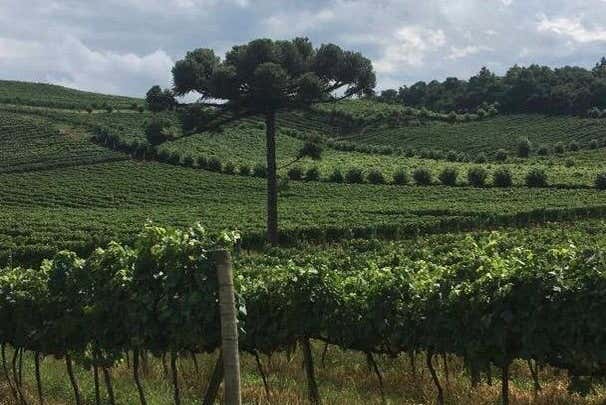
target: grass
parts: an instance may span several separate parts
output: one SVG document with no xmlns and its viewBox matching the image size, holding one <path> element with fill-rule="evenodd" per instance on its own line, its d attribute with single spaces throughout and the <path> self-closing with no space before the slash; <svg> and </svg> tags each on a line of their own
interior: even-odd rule
<svg viewBox="0 0 606 405">
<path fill-rule="evenodd" d="M 416 356 L 416 373 L 412 370 L 409 356 L 401 356 L 397 358 L 375 355 L 384 383 L 385 403 L 381 398 L 381 389 L 376 374 L 370 370 L 364 355 L 357 352 L 346 352 L 330 346 L 322 363 L 323 344 L 316 342 L 313 346 L 316 374 L 323 403 L 330 404 L 436 404 L 436 388 L 425 365 L 425 354 L 420 352 Z M 267 376 L 270 393 L 269 401 L 253 355 L 242 355 L 242 392 L 243 404 L 277 404 L 298 405 L 307 403 L 306 379 L 299 350 L 292 356 L 282 353 L 261 357 L 262 366 Z M 606 399 L 606 388 L 600 383 L 593 384 L 594 392 L 585 397 L 568 392 L 569 378 L 559 370 L 546 367 L 541 369 L 540 378 L 542 389 L 535 395 L 531 376 L 525 362 L 517 361 L 511 368 L 510 396 L 512 404 L 600 404 Z M 479 387 L 471 389 L 469 375 L 459 358 L 447 356 L 448 378 L 442 358 L 435 357 L 433 361 L 448 404 L 498 404 L 500 397 L 499 369 L 493 366 L 491 386 L 485 374 Z M 199 368 L 197 372 L 190 356 L 180 358 L 178 364 L 182 403 L 187 404 L 200 404 L 217 354 L 197 355 Z M 48 405 L 73 404 L 73 392 L 66 374 L 64 361 L 48 357 L 42 363 L 43 388 Z M 173 390 L 164 374 L 162 361 L 149 355 L 146 369 L 142 371 L 144 388 L 148 405 L 161 405 L 173 403 Z M 112 370 L 114 388 L 117 404 L 139 404 L 131 372 L 124 361 Z M 76 365 L 75 370 L 85 404 L 94 404 L 94 387 L 92 372 Z M 36 390 L 31 353 L 24 356 L 24 385 L 26 394 L 31 403 L 36 403 Z M 3 376 L 0 372 L 0 392 L 4 398 L 11 398 Z M 105 391 L 102 385 L 101 392 L 105 398 Z"/>
<path fill-rule="evenodd" d="M 131 108 L 133 104 L 144 106 L 144 100 L 137 98 L 101 94 L 89 92 L 81 91 L 61 86 L 43 83 L 35 83 L 15 81 L 0 80 L 0 103 L 70 109 L 83 109 L 94 106 L 94 109 L 103 108 L 104 105 L 110 105 L 116 108 Z"/>
<path fill-rule="evenodd" d="M 528 138 L 534 146 L 547 145 L 551 146 L 558 142 L 570 143 L 573 139 L 583 145 L 587 145 L 593 138 L 603 142 L 606 137 L 606 120 L 582 118 L 571 116 L 547 116 L 535 114 L 519 115 L 502 115 L 479 121 L 453 124 L 444 122 L 431 121 L 424 125 L 393 128 L 378 128 L 362 131 L 354 135 L 345 135 L 349 141 L 377 145 L 383 145 L 417 150 L 428 149 L 439 149 L 443 151 L 453 150 L 473 154 L 484 152 L 491 155 L 501 148 L 514 152 L 519 138 Z"/>
<path fill-rule="evenodd" d="M 122 161 L 23 173 L 0 174 L 0 200 L 3 208 L 0 214 L 0 238 L 4 251 L 0 255 L 6 260 L 10 252 L 17 258 L 48 256 L 58 249 L 67 248 L 82 251 L 109 239 L 126 239 L 148 218 L 166 225 L 185 226 L 199 220 L 211 229 L 236 228 L 245 233 L 262 233 L 265 225 L 265 180 L 220 174 L 152 162 Z M 447 221 L 460 221 L 464 224 L 477 217 L 481 222 L 493 215 L 509 216 L 544 208 L 567 210 L 606 205 L 606 194 L 589 190 L 543 189 L 482 189 L 438 186 L 424 187 L 413 186 L 345 185 L 311 182 L 291 182 L 288 189 L 281 192 L 279 208 L 281 229 L 286 233 L 305 231 L 308 238 L 323 238 L 323 230 L 332 229 L 344 236 L 347 229 L 366 228 L 370 234 L 375 227 L 387 226 L 390 230 L 400 226 L 418 230 Z"/>
</svg>

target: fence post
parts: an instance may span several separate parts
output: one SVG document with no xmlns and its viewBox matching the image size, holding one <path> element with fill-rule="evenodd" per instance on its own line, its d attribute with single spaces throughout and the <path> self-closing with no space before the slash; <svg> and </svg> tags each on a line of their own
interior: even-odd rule
<svg viewBox="0 0 606 405">
<path fill-rule="evenodd" d="M 219 300 L 221 323 L 222 351 L 224 374 L 224 403 L 227 405 L 241 405 L 241 387 L 238 336 L 238 330 L 235 301 L 235 296 L 231 258 L 229 252 L 225 250 L 220 250 L 215 254 L 219 293 Z"/>
</svg>

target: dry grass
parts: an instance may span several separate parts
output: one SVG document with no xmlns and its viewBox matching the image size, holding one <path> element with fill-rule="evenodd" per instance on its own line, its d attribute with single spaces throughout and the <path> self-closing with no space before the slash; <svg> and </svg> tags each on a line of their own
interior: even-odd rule
<svg viewBox="0 0 606 405">
<path fill-rule="evenodd" d="M 328 352 L 325 364 L 321 364 L 322 345 L 317 344 L 314 349 L 317 378 L 324 404 L 383 404 L 377 375 L 369 369 L 365 357 L 359 353 L 342 351 L 332 346 Z M 262 363 L 267 375 L 271 395 L 268 399 L 253 356 L 243 355 L 242 362 L 243 401 L 247 404 L 269 404 L 292 405 L 307 404 L 305 376 L 299 352 L 290 358 L 284 354 L 276 354 L 271 357 L 261 356 Z M 606 402 L 606 393 L 603 384 L 594 384 L 594 393 L 586 397 L 569 393 L 567 389 L 569 382 L 565 372 L 546 368 L 542 369 L 540 374 L 542 389 L 536 396 L 533 390 L 532 379 L 525 362 L 516 362 L 511 371 L 510 398 L 512 404 L 560 405 L 567 404 L 602 404 Z M 381 356 L 376 357 L 382 372 L 386 404 L 436 404 L 436 389 L 424 364 L 424 355 L 419 355 L 417 359 L 418 373 L 413 375 L 407 355 L 394 359 Z M 446 404 L 499 404 L 501 387 L 497 368 L 493 370 L 492 386 L 485 381 L 472 390 L 469 378 L 459 359 L 450 356 L 448 362 L 449 378 L 445 374 L 442 359 L 434 361 L 443 388 Z M 197 356 L 201 368 L 197 373 L 191 358 L 184 358 L 179 361 L 180 385 L 184 404 L 200 404 L 203 392 L 215 359 L 213 355 Z M 54 405 L 74 403 L 63 361 L 48 358 L 43 361 L 43 375 L 47 404 Z M 150 358 L 144 378 L 145 390 L 149 404 L 172 404 L 172 388 L 165 377 L 161 360 Z M 138 404 L 131 370 L 127 368 L 125 362 L 113 370 L 115 390 L 119 404 Z M 77 374 L 86 404 L 94 404 L 93 386 L 91 373 L 77 367 Z M 37 404 L 30 356 L 26 356 L 24 382 L 29 404 Z M 0 380 L 0 405 L 12 404 L 7 385 Z"/>
</svg>

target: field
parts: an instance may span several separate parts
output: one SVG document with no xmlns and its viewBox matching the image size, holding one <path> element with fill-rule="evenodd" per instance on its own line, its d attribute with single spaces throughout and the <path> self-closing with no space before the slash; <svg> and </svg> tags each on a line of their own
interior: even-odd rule
<svg viewBox="0 0 606 405">
<path fill-rule="evenodd" d="M 149 405 L 172 402 L 175 386 L 169 374 L 175 373 L 183 403 L 201 403 L 217 354 L 214 292 L 196 276 L 207 277 L 207 264 L 194 261 L 218 242 L 221 230 L 237 230 L 242 237 L 234 251 L 237 289 L 247 309 L 241 314 L 244 400 L 248 403 L 306 403 L 310 364 L 302 349 L 310 341 L 318 388 L 325 403 L 440 403 L 439 391 L 447 403 L 495 403 L 502 399 L 501 385 L 509 383 L 510 403 L 598 404 L 606 399 L 603 381 L 603 324 L 606 193 L 594 183 L 604 168 L 605 120 L 531 115 L 477 115 L 457 118 L 362 100 L 279 115 L 278 139 L 280 248 L 265 246 L 266 179 L 254 169 L 265 164 L 264 124 L 255 117 L 231 125 L 221 132 L 196 134 L 153 147 L 146 142 L 145 127 L 154 114 L 133 108 L 144 100 L 99 95 L 46 85 L 0 82 L 0 93 L 20 100 L 0 105 L 0 309 L 0 342 L 6 351 L 0 376 L 0 396 L 9 397 L 17 382 L 30 403 L 38 396 L 34 357 L 37 352 L 46 354 L 40 370 L 47 404 L 73 403 L 73 385 L 66 376 L 64 366 L 73 364 L 84 404 L 96 403 L 92 369 L 110 372 L 117 403 L 139 403 L 133 380 L 133 356 L 142 361 L 142 383 Z M 521 158 L 515 152 L 518 137 L 527 137 L 534 145 L 564 143 L 565 151 Z M 321 160 L 293 160 L 311 133 L 324 140 Z M 487 171 L 486 185 L 469 185 L 467 171 L 478 166 Z M 526 173 L 539 166 L 549 177 L 546 185 L 527 184 Z M 505 168 L 512 173 L 512 185 L 492 185 L 494 171 Z M 344 173 L 359 168 L 361 181 L 334 180 L 335 169 Z M 411 177 L 421 167 L 431 170 L 434 178 L 425 186 Z M 437 176 L 446 168 L 455 168 L 460 176 L 449 186 Z M 394 184 L 394 175 L 402 169 L 409 175 L 406 184 Z M 507 149 L 507 159 L 500 163 L 493 158 L 497 149 Z M 165 356 L 172 354 L 179 369 L 167 370 Z M 178 126 L 179 114 L 167 111 L 161 115 Z M 445 153 L 451 149 L 468 157 L 449 160 Z M 206 230 L 180 231 L 199 222 Z M 373 169 L 383 174 L 383 181 L 372 181 Z M 486 152 L 487 161 L 474 161 L 479 152 Z M 292 175 L 292 167 L 301 168 L 301 178 Z M 318 168 L 318 176 L 310 178 L 310 168 Z M 103 107 L 108 104 L 120 111 L 107 112 Z M 573 140 L 580 150 L 569 150 Z"/>
</svg>

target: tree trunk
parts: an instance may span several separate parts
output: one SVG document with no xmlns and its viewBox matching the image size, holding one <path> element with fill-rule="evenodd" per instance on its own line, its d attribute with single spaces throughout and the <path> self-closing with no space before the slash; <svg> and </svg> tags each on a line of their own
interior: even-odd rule
<svg viewBox="0 0 606 405">
<path fill-rule="evenodd" d="M 437 390 L 437 403 L 440 405 L 444 405 L 444 398 L 443 391 L 436 372 L 432 362 L 433 354 L 433 350 L 427 350 L 426 357 L 427 365 Z"/>
<path fill-rule="evenodd" d="M 267 170 L 267 237 L 269 242 L 273 245 L 278 244 L 278 212 L 277 208 L 278 200 L 277 179 L 276 158 L 276 113 L 273 111 L 267 113 L 265 118 L 266 128 L 266 148 Z"/>
<path fill-rule="evenodd" d="M 44 404 L 43 393 L 41 378 L 40 367 L 40 356 L 41 356 L 39 352 L 35 352 L 34 354 L 35 368 L 35 374 L 39 404 L 42 405 Z"/>
<path fill-rule="evenodd" d="M 217 358 L 215 366 L 214 366 L 212 375 L 207 388 L 203 402 L 203 405 L 213 405 L 217 396 L 223 376 L 223 357 L 221 351 Z"/>
<path fill-rule="evenodd" d="M 315 373 L 313 361 L 313 357 L 310 343 L 308 338 L 301 338 L 300 341 L 303 354 L 304 366 L 306 373 L 309 399 L 311 403 L 316 405 L 321 403 L 319 391 L 315 377 Z"/>
<path fill-rule="evenodd" d="M 141 405 L 147 405 L 146 401 L 143 388 L 140 380 L 139 371 L 139 350 L 134 348 L 133 353 L 133 374 L 135 382 L 138 392 Z"/>
<path fill-rule="evenodd" d="M 20 401 L 16 390 L 13 386 L 11 377 L 10 376 L 6 361 L 6 348 L 4 343 L 2 343 L 1 346 L 1 353 L 3 370 L 10 390 L 12 395 L 16 402 Z"/>
<path fill-rule="evenodd" d="M 74 396 L 76 405 L 81 405 L 82 401 L 81 400 L 81 396 L 79 387 L 73 371 L 71 356 L 68 354 L 66 354 L 65 357 L 66 366 L 70 382 L 74 391 Z"/>
<path fill-rule="evenodd" d="M 217 271 L 219 294 L 219 300 L 221 324 L 222 354 L 223 358 L 224 378 L 224 399 L 226 404 L 233 405 L 237 405 L 241 404 L 241 390 L 240 367 L 238 336 L 238 330 L 235 301 L 235 295 L 232 269 L 231 258 L 228 252 L 224 250 L 219 250 L 215 256 Z"/>
<path fill-rule="evenodd" d="M 172 378 L 174 393 L 174 401 L 175 405 L 180 405 L 181 403 L 180 399 L 179 384 L 178 378 L 177 361 L 177 354 L 175 350 L 171 350 L 171 366 Z"/>
<path fill-rule="evenodd" d="M 107 392 L 110 405 L 115 405 L 115 400 L 113 388 L 111 380 L 111 376 L 108 369 L 105 367 L 103 367 L 102 370 L 105 382 Z"/>
<path fill-rule="evenodd" d="M 509 403 L 509 363 L 506 364 L 502 366 L 502 404 L 504 405 L 508 405 Z"/>
</svg>

